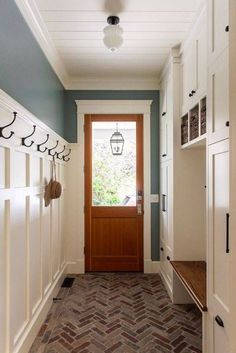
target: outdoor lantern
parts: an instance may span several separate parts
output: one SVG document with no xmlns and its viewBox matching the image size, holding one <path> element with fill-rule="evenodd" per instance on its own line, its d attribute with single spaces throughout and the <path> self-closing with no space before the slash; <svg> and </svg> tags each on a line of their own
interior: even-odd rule
<svg viewBox="0 0 236 353">
<path fill-rule="evenodd" d="M 123 151 L 124 144 L 124 140 L 123 136 L 118 130 L 118 122 L 116 125 L 116 130 L 112 135 L 110 139 L 111 150 L 113 155 L 122 155 Z"/>
</svg>

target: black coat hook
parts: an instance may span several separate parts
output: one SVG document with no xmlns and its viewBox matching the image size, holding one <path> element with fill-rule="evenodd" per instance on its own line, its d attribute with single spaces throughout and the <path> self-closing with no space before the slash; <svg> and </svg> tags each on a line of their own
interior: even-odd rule
<svg viewBox="0 0 236 353">
<path fill-rule="evenodd" d="M 9 136 L 4 136 L 3 134 L 3 130 L 8 127 L 12 125 L 15 121 L 17 116 L 17 112 L 13 112 L 14 117 L 12 122 L 2 127 L 0 127 L 0 137 L 4 138 L 5 139 L 9 139 L 15 134 L 13 133 L 15 132 L 11 131 Z"/>
<path fill-rule="evenodd" d="M 71 151 L 71 149 L 69 149 L 69 153 L 63 156 L 63 160 L 66 162 L 67 162 L 71 159 L 69 158 L 64 158 L 70 155 Z"/>
<path fill-rule="evenodd" d="M 41 146 L 45 144 L 49 139 L 49 134 L 45 135 L 47 136 L 46 140 L 42 143 L 41 144 L 37 144 L 37 151 L 44 153 L 48 148 L 46 147 L 43 149 L 41 149 Z"/>
<path fill-rule="evenodd" d="M 57 153 L 56 151 L 53 155 L 51 152 L 53 150 L 58 146 L 59 142 L 59 139 L 58 141 L 57 139 L 56 144 L 53 148 L 49 149 L 48 148 L 48 153 L 49 155 L 54 157 Z"/>
<path fill-rule="evenodd" d="M 62 149 L 63 150 L 57 153 L 57 158 L 61 160 L 63 159 L 63 155 L 62 157 L 58 156 L 63 153 L 65 151 L 66 147 L 64 144 L 64 148 Z"/>
<path fill-rule="evenodd" d="M 25 143 L 26 139 L 27 139 L 32 136 L 35 132 L 36 128 L 36 125 L 33 125 L 33 130 L 31 134 L 21 139 L 22 143 L 21 141 L 21 144 L 26 147 L 31 147 L 34 143 L 34 142 L 32 139 L 31 141 L 28 145 Z"/>
</svg>

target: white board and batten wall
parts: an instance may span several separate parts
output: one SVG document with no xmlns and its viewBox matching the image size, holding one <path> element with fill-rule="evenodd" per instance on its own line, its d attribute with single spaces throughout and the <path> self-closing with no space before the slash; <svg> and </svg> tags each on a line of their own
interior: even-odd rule
<svg viewBox="0 0 236 353">
<path fill-rule="evenodd" d="M 46 153 L 37 152 L 35 144 L 29 148 L 21 146 L 20 138 L 29 135 L 32 131 L 32 125 L 36 124 L 36 132 L 27 142 L 33 140 L 37 143 L 44 142 L 47 132 L 51 136 L 46 146 L 52 148 L 59 139 L 58 153 L 68 143 L 2 91 L 0 91 L 0 126 L 4 126 L 12 121 L 14 111 L 18 112 L 16 122 L 2 133 L 7 136 L 11 130 L 15 132 L 12 138 L 8 140 L 0 138 L 0 271 L 1 275 L 0 298 L 0 353 L 27 353 L 52 302 L 52 297 L 56 295 L 66 268 L 65 251 L 65 237 L 63 217 L 64 213 L 65 183 L 65 162 L 56 160 L 57 176 L 63 186 L 62 198 L 53 201 L 49 207 L 44 207 L 44 195 L 45 185 L 51 178 L 51 157 Z"/>
</svg>

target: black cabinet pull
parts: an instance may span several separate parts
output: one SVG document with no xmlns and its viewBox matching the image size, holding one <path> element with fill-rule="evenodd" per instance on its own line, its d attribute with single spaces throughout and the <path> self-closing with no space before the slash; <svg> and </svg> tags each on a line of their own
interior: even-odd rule
<svg viewBox="0 0 236 353">
<path fill-rule="evenodd" d="M 194 90 L 192 90 L 191 93 L 193 95 L 197 92 Z"/>
<path fill-rule="evenodd" d="M 230 126 L 230 122 L 228 121 L 226 121 L 226 125 L 225 123 L 226 127 L 228 127 Z"/>
<path fill-rule="evenodd" d="M 166 154 L 162 154 L 162 157 L 166 157 L 168 155 Z"/>
<path fill-rule="evenodd" d="M 215 318 L 215 320 L 220 327 L 224 327 L 224 324 L 221 318 L 217 315 Z"/>
<path fill-rule="evenodd" d="M 170 261 L 170 257 L 168 256 L 165 258 L 169 261 Z"/>
<path fill-rule="evenodd" d="M 225 28 L 225 32 L 229 32 L 229 26 L 228 24 Z"/>
<path fill-rule="evenodd" d="M 229 247 L 229 213 L 226 213 L 226 253 L 229 253 L 230 252 Z"/>
<path fill-rule="evenodd" d="M 192 97 L 194 95 L 191 93 L 189 93 L 189 97 Z"/>
<path fill-rule="evenodd" d="M 164 112 L 163 111 L 162 116 L 165 116 L 166 114 L 166 112 Z"/>
<path fill-rule="evenodd" d="M 162 246 L 160 249 L 162 252 L 164 250 Z"/>
<path fill-rule="evenodd" d="M 164 194 L 162 194 L 162 211 L 165 212 L 166 212 L 166 195 Z"/>
</svg>

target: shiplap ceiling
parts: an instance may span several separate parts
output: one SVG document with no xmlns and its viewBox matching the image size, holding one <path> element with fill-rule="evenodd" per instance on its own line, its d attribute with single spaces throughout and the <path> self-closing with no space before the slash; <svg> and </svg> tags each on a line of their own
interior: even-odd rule
<svg viewBox="0 0 236 353">
<path fill-rule="evenodd" d="M 203 0 L 74 0 L 35 0 L 35 4 L 54 44 L 61 58 L 68 75 L 72 80 L 87 79 L 150 79 L 157 78 L 167 59 L 171 48 L 179 44 L 185 39 L 198 12 Z M 120 24 L 124 30 L 124 44 L 117 52 L 111 53 L 103 45 L 103 29 L 106 25 L 107 15 L 115 14 L 120 17 Z"/>
</svg>

